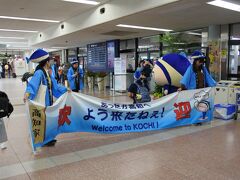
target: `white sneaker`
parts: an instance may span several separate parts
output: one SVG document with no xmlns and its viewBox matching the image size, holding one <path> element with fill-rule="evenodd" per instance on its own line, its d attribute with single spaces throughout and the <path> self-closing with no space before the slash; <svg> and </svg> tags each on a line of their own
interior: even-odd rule
<svg viewBox="0 0 240 180">
<path fill-rule="evenodd" d="M 1 145 L 0 143 L 0 146 L 2 150 L 7 149 L 7 147 L 6 143 L 2 143 Z"/>
</svg>

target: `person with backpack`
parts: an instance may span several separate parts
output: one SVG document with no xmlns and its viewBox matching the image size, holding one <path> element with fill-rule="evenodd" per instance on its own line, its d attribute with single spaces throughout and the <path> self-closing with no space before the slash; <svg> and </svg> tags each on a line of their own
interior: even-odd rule
<svg viewBox="0 0 240 180">
<path fill-rule="evenodd" d="M 3 150 L 7 148 L 6 144 L 7 140 L 8 140 L 6 131 L 3 119 L 5 117 L 9 117 L 10 115 L 13 111 L 13 107 L 8 98 L 7 94 L 1 91 L 0 92 L 0 148 Z"/>
<path fill-rule="evenodd" d="M 150 102 L 151 100 L 150 94 L 148 88 L 148 87 L 145 80 L 146 80 L 146 74 L 145 76 L 144 72 L 136 71 L 134 74 L 135 82 L 130 85 L 128 89 L 128 96 L 133 99 L 133 104 L 139 103 Z"/>
<path fill-rule="evenodd" d="M 34 63 L 39 63 L 35 70 L 34 74 L 29 82 L 28 82 L 24 98 L 24 102 L 29 99 L 34 100 L 38 93 L 41 84 L 42 85 L 47 86 L 45 96 L 45 106 L 51 106 L 53 103 L 53 96 L 57 98 L 58 98 L 66 92 L 67 92 L 67 88 L 61 85 L 57 84 L 57 82 L 55 78 L 50 75 L 49 76 L 50 62 L 49 53 L 41 49 L 38 49 L 31 55 L 29 59 L 27 58 L 28 63 L 30 61 Z M 55 139 L 47 143 L 46 145 L 51 146 L 55 145 L 56 141 Z"/>
<path fill-rule="evenodd" d="M 79 67 L 79 64 L 77 60 L 75 59 L 73 59 L 71 63 L 72 66 L 69 69 L 67 75 L 68 80 L 70 87 L 70 89 L 74 92 L 78 92 L 84 88 L 83 79 L 83 72 L 82 68 Z"/>
</svg>

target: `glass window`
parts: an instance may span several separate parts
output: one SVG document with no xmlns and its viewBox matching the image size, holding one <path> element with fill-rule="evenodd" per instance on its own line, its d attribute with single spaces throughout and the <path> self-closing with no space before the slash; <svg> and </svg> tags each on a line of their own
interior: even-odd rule
<svg viewBox="0 0 240 180">
<path fill-rule="evenodd" d="M 77 48 L 70 48 L 72 49 L 68 49 L 68 62 L 70 62 L 74 59 L 77 59 Z"/>
<path fill-rule="evenodd" d="M 147 57 L 147 53 L 139 53 L 139 60 L 142 60 L 147 59 L 148 55 Z"/>
<path fill-rule="evenodd" d="M 233 40 L 240 40 L 240 24 L 234 24 L 231 26 L 230 39 Z"/>
<path fill-rule="evenodd" d="M 203 29 L 192 30 L 181 32 L 168 33 L 164 34 L 161 38 L 161 40 L 163 44 L 163 55 L 174 52 L 182 52 L 182 51 L 188 54 L 191 54 L 194 50 L 199 49 L 200 51 L 201 47 L 207 47 L 208 37 L 208 28 L 201 28 Z"/>
<path fill-rule="evenodd" d="M 138 49 L 140 51 L 145 51 L 150 50 L 148 51 L 155 50 L 159 50 L 160 48 L 160 35 L 156 35 L 152 36 L 139 38 L 139 42 Z"/>
<path fill-rule="evenodd" d="M 87 56 L 87 47 L 79 47 L 79 52 L 78 57 Z"/>
<path fill-rule="evenodd" d="M 160 56 L 159 52 L 151 52 L 150 55 L 150 59 L 152 60 L 160 57 Z"/>
<path fill-rule="evenodd" d="M 121 40 L 120 43 L 120 50 L 135 49 L 135 39 L 130 39 L 126 40 Z"/>
<path fill-rule="evenodd" d="M 230 46 L 230 51 L 229 66 L 229 73 L 235 75 L 240 74 L 240 45 L 234 45 Z"/>
</svg>

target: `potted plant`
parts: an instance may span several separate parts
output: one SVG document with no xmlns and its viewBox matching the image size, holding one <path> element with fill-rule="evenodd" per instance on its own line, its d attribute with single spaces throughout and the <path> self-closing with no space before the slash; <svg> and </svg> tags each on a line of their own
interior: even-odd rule
<svg viewBox="0 0 240 180">
<path fill-rule="evenodd" d="M 94 78 L 96 75 L 97 74 L 91 71 L 87 71 L 86 74 L 87 78 L 87 82 L 89 89 L 93 89 L 94 85 Z"/>
<path fill-rule="evenodd" d="M 155 89 L 153 95 L 153 99 L 155 100 L 161 98 L 163 95 L 163 87 L 159 85 L 158 86 L 155 82 Z"/>
<path fill-rule="evenodd" d="M 185 49 L 187 46 L 187 42 L 186 37 L 185 37 L 181 34 L 172 34 L 168 32 L 164 34 L 160 37 L 160 42 L 162 42 L 164 47 L 165 47 L 165 52 L 164 50 L 163 54 L 172 53 L 178 53 L 183 50 L 178 50 L 181 49 Z"/>
<path fill-rule="evenodd" d="M 98 87 L 99 91 L 103 91 L 105 87 L 105 78 L 107 75 L 107 73 L 105 72 L 100 72 L 96 73 Z"/>
</svg>

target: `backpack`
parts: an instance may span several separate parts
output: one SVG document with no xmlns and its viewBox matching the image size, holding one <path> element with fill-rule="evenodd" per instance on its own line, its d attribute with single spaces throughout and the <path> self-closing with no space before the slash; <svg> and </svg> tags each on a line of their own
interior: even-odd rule
<svg viewBox="0 0 240 180">
<path fill-rule="evenodd" d="M 7 94 L 1 91 L 0 92 L 0 118 L 7 117 L 9 117 L 13 111 L 14 109 L 12 105 L 9 101 Z"/>
<path fill-rule="evenodd" d="M 151 100 L 150 94 L 148 90 L 145 86 L 140 86 L 139 84 L 135 83 L 136 84 L 138 88 L 138 92 L 137 93 L 141 95 L 141 99 L 136 99 L 136 102 L 139 103 L 150 102 Z"/>
</svg>

